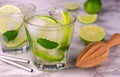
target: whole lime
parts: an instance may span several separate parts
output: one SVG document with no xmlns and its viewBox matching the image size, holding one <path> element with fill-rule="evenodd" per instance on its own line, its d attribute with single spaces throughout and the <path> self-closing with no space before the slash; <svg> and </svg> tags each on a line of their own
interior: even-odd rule
<svg viewBox="0 0 120 77">
<path fill-rule="evenodd" d="M 100 12 L 102 7 L 102 2 L 99 0 L 87 0 L 84 4 L 84 8 L 87 13 L 91 14 L 95 14 Z"/>
</svg>

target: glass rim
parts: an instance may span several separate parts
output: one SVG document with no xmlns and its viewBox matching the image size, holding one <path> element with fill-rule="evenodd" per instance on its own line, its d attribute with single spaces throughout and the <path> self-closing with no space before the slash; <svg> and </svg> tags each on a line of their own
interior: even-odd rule
<svg viewBox="0 0 120 77">
<path fill-rule="evenodd" d="M 53 28 L 64 27 L 71 26 L 71 24 L 75 23 L 76 19 L 76 16 L 72 14 L 70 12 L 70 17 L 72 15 L 73 19 L 69 24 L 55 24 L 58 26 L 41 26 L 34 24 L 31 23 L 27 21 L 27 19 L 30 19 L 26 17 L 30 15 L 29 14 L 25 16 L 24 15 L 23 21 L 27 24 L 37 27 L 46 28 Z M 49 12 L 51 10 L 39 10 L 34 12 L 44 11 L 48 11 Z M 34 16 L 30 17 L 31 18 L 36 16 L 38 15 L 32 15 Z"/>
<path fill-rule="evenodd" d="M 23 10 L 18 7 L 21 11 L 21 13 L 16 13 L 10 14 L 12 15 L 17 14 L 21 14 L 21 15 L 28 12 L 29 11 L 33 11 L 37 8 L 36 7 L 33 3 L 27 2 L 29 3 L 24 3 L 20 1 L 8 1 L 10 2 L 6 2 L 0 3 L 0 7 L 2 4 L 2 6 L 7 5 L 15 5 L 17 8 L 17 5 L 25 5 L 25 7 L 30 7 L 28 6 L 33 7 L 31 9 L 27 9 L 27 10 L 22 12 L 22 11 Z M 0 15 L 10 15 L 9 13 L 4 13 L 0 12 Z"/>
</svg>

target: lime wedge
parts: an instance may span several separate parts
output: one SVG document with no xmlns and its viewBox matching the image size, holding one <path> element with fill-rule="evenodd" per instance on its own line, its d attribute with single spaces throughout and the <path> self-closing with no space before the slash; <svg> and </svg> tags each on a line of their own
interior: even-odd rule
<svg viewBox="0 0 120 77">
<path fill-rule="evenodd" d="M 105 32 L 103 28 L 99 26 L 95 25 L 87 25 L 89 26 L 84 26 L 80 29 L 79 34 L 80 38 L 86 45 L 92 42 L 98 41 L 102 41 L 103 40 L 105 36 Z"/>
<path fill-rule="evenodd" d="M 64 3 L 64 7 L 69 10 L 73 11 L 78 9 L 80 6 L 80 4 L 76 3 Z"/>
<path fill-rule="evenodd" d="M 9 14 L 20 13 L 21 13 L 21 10 L 17 7 L 13 5 L 5 5 L 1 7 L 0 8 L 0 12 Z"/>
<path fill-rule="evenodd" d="M 93 14 L 95 15 L 82 15 L 78 16 L 79 21 L 84 24 L 89 24 L 95 22 L 97 19 L 97 14 Z"/>
</svg>

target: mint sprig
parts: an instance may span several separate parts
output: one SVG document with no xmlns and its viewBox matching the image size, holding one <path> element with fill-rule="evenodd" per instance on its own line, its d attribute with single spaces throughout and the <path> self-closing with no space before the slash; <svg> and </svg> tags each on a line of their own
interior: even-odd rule
<svg viewBox="0 0 120 77">
<path fill-rule="evenodd" d="M 6 42 L 8 42 L 14 40 L 16 38 L 18 34 L 18 30 L 8 30 L 10 31 L 5 31 L 7 32 L 3 33 L 3 37 Z"/>
<path fill-rule="evenodd" d="M 18 29 L 14 30 L 9 30 L 4 33 L 3 32 L 3 37 L 6 42 L 9 42 L 15 40 L 16 36 L 17 37 L 19 29 L 22 27 L 23 23 L 22 23 Z"/>
<path fill-rule="evenodd" d="M 56 42 L 45 39 L 41 38 L 38 38 L 37 41 L 38 44 L 47 49 L 53 49 L 57 47 L 58 45 L 58 43 Z"/>
</svg>

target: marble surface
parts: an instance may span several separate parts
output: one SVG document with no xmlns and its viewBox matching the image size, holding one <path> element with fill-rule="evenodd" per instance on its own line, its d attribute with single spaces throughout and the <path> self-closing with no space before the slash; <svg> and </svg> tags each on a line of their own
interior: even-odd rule
<svg viewBox="0 0 120 77">
<path fill-rule="evenodd" d="M 98 66 L 90 69 L 84 69 L 78 68 L 73 65 L 75 65 L 75 61 L 77 56 L 84 47 L 83 43 L 80 40 L 78 34 L 78 32 L 81 26 L 84 26 L 84 24 L 82 24 L 77 20 L 76 22 L 74 34 L 70 49 L 69 50 L 69 64 L 67 68 L 67 69 L 62 70 L 57 72 L 50 73 L 46 72 L 38 71 L 32 63 L 29 65 L 24 65 L 27 66 L 34 68 L 34 72 L 32 73 L 30 73 L 15 67 L 7 64 L 3 62 L 0 61 L 0 77 L 62 77 L 60 76 L 67 77 L 120 77 L 120 57 L 120 45 L 116 46 L 112 48 L 111 48 L 109 57 L 108 58 L 105 62 Z M 102 0 L 103 5 L 103 9 L 102 10 L 99 14 L 99 18 L 98 19 L 94 24 L 96 24 L 104 28 L 106 32 L 106 36 L 105 40 L 109 39 L 111 35 L 117 32 L 118 33 L 120 33 L 120 0 Z M 77 15 L 76 16 L 80 14 L 83 10 L 83 4 L 85 0 L 48 0 L 50 1 L 46 0 L 14 0 L 17 1 L 28 2 L 32 3 L 36 5 L 38 9 L 49 9 L 49 8 L 57 6 L 58 7 L 63 7 L 63 3 L 66 2 L 76 2 L 80 3 L 80 9 L 76 11 L 72 12 Z M 30 53 L 27 53 L 23 54 L 17 56 L 19 57 L 29 59 L 31 54 Z M 9 1 L 15 1 L 13 0 L 0 0 L 0 4 L 1 3 Z"/>
</svg>

